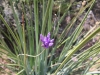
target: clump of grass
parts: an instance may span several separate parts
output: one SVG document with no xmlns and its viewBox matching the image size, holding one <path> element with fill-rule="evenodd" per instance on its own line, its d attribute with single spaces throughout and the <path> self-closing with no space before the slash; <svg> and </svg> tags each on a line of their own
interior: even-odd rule
<svg viewBox="0 0 100 75">
<path fill-rule="evenodd" d="M 99 46 L 100 43 L 98 42 L 91 47 L 81 53 L 77 54 L 75 53 L 79 50 L 91 39 L 100 31 L 100 27 L 99 27 L 88 35 L 83 39 L 80 39 L 74 47 L 73 44 L 77 39 L 81 33 L 83 28 L 83 24 L 87 17 L 87 16 L 95 1 L 96 0 L 92 0 L 86 5 L 81 7 L 77 14 L 71 21 L 64 29 L 59 38 L 57 36 L 61 22 L 62 22 L 66 14 L 68 14 L 73 3 L 69 1 L 69 3 L 66 2 L 65 4 L 68 4 L 67 8 L 64 12 L 62 16 L 60 16 L 60 12 L 57 13 L 57 17 L 58 17 L 57 23 L 56 23 L 53 21 L 52 20 L 53 16 L 52 15 L 54 3 L 54 0 L 33 0 L 32 2 L 27 0 L 21 2 L 21 15 L 22 13 L 21 24 L 20 21 L 18 14 L 17 14 L 13 4 L 15 3 L 11 0 L 9 1 L 13 12 L 13 16 L 15 21 L 16 26 L 16 30 L 13 30 L 10 26 L 6 21 L 2 15 L 0 13 L 0 18 L 4 25 L 7 30 L 8 33 L 7 33 L 1 29 L 0 30 L 2 34 L 4 34 L 13 48 L 14 54 L 11 49 L 7 43 L 4 38 L 0 39 L 0 48 L 4 50 L 2 51 L 1 49 L 0 51 L 7 55 L 10 59 L 14 60 L 14 64 L 8 66 L 18 66 L 19 68 L 17 75 L 61 75 L 69 75 L 75 71 L 75 70 L 81 66 L 83 66 L 83 62 L 92 56 L 98 54 L 100 49 Z M 75 23 L 78 17 L 83 13 L 86 8 L 89 8 L 81 23 L 75 29 L 66 39 L 66 37 L 65 33 L 69 33 L 69 32 L 71 28 Z M 62 50 L 59 56 L 55 57 L 54 58 L 57 49 L 63 45 Z M 88 71 L 91 65 L 88 65 L 84 70 L 80 71 L 80 74 L 86 74 Z M 27 12 L 30 18 L 30 20 L 27 16 Z M 62 10 L 59 7 L 58 11 Z M 59 5 L 61 5 L 61 2 L 59 2 Z M 50 33 L 51 35 L 51 36 L 49 35 Z"/>
</svg>

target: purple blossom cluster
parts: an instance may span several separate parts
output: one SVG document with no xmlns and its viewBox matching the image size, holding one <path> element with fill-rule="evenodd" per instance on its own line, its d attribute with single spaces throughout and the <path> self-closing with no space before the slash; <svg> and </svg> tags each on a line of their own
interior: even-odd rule
<svg viewBox="0 0 100 75">
<path fill-rule="evenodd" d="M 48 36 L 42 36 L 44 35 L 40 34 L 40 40 L 42 43 L 42 47 L 47 48 L 51 47 L 51 45 L 52 47 L 54 43 L 54 39 L 50 39 L 50 32 L 46 35 Z"/>
</svg>

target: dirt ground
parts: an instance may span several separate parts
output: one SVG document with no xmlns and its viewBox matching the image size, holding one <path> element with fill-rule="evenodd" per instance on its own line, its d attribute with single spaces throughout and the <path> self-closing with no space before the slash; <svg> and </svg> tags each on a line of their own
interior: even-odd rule
<svg viewBox="0 0 100 75">
<path fill-rule="evenodd" d="M 7 64 L 11 64 L 12 63 L 5 54 L 1 54 L 0 59 L 0 75 L 16 75 L 16 74 L 13 70 L 13 68 L 8 67 Z"/>
</svg>

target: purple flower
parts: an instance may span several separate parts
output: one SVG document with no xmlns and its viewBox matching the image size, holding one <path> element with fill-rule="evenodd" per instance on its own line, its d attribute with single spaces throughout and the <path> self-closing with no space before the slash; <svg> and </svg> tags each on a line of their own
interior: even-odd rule
<svg viewBox="0 0 100 75">
<path fill-rule="evenodd" d="M 77 57 L 73 57 L 72 60 L 72 61 L 77 62 L 78 60 L 78 58 Z"/>
<path fill-rule="evenodd" d="M 90 56 L 89 60 L 93 60 L 92 56 L 91 58 Z"/>
<path fill-rule="evenodd" d="M 46 35 L 48 36 L 42 36 L 44 35 L 40 34 L 40 40 L 42 43 L 42 47 L 47 48 L 51 47 L 53 45 L 54 39 L 50 39 L 50 32 Z"/>
</svg>

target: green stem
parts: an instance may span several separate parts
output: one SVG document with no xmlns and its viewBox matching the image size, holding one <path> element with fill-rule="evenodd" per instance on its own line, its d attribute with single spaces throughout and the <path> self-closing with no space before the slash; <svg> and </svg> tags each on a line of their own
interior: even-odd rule
<svg viewBox="0 0 100 75">
<path fill-rule="evenodd" d="M 64 60 L 58 68 L 53 75 L 56 75 L 57 73 L 64 65 L 71 57 L 71 56 L 81 48 L 83 47 L 81 46 L 83 46 L 94 36 L 99 32 L 100 32 L 100 27 L 98 27 L 94 32 L 89 35 L 81 42 L 79 43 L 81 44 L 79 44 L 74 48 L 72 50 Z"/>
<path fill-rule="evenodd" d="M 34 0 L 34 9 L 35 21 L 35 33 L 36 43 L 36 47 L 37 55 L 39 53 L 38 46 L 39 46 L 38 43 L 38 37 L 39 29 L 38 16 L 38 1 L 36 0 Z"/>
<path fill-rule="evenodd" d="M 24 25 L 22 25 L 23 31 L 23 44 L 24 54 L 26 54 L 26 50 L 25 45 L 26 47 L 25 42 L 25 34 Z M 26 67 L 26 55 L 24 55 L 24 63 Z"/>
<path fill-rule="evenodd" d="M 47 8 L 46 9 L 45 14 L 43 9 L 43 15 L 44 17 L 43 18 L 42 29 L 41 33 L 43 34 L 45 31 L 48 18 L 49 11 L 52 0 L 48 0 Z"/>
</svg>

